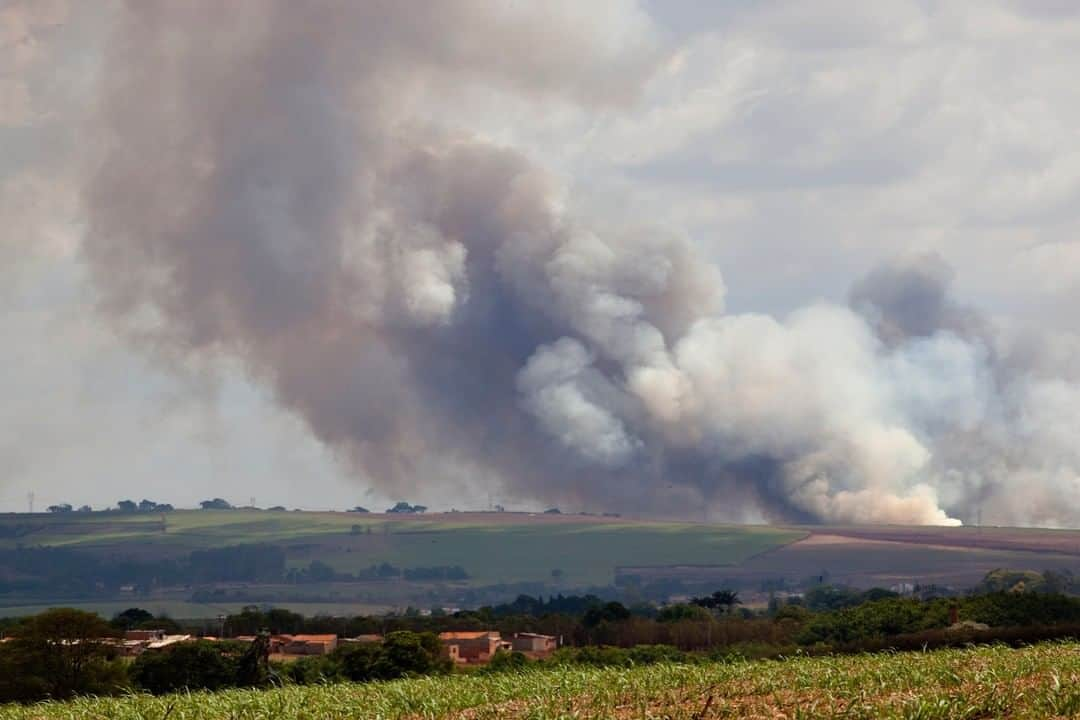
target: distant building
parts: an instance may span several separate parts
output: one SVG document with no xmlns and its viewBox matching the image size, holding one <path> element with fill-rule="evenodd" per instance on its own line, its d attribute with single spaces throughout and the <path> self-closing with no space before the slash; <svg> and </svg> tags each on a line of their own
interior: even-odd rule
<svg viewBox="0 0 1080 720">
<path fill-rule="evenodd" d="M 125 631 L 124 638 L 110 643 L 119 649 L 124 656 L 132 657 L 140 655 L 143 651 L 165 649 L 179 643 L 191 642 L 197 639 L 188 634 L 181 634 L 171 635 L 160 629 L 138 629 Z"/>
<path fill-rule="evenodd" d="M 445 655 L 457 663 L 488 663 L 499 649 L 511 650 L 511 643 L 503 641 L 499 632 L 495 631 L 475 631 L 471 632 L 444 632 L 439 635 L 439 639 L 443 646 Z"/>
<path fill-rule="evenodd" d="M 331 653 L 337 648 L 338 640 L 337 635 L 294 635 L 282 643 L 282 653 L 290 655 L 327 655 Z"/>
<path fill-rule="evenodd" d="M 193 641 L 192 635 L 187 634 L 179 634 L 175 635 L 166 635 L 156 640 L 150 642 L 146 645 L 146 649 L 151 650 L 158 650 L 167 648 L 180 643 L 184 643 Z"/>
<path fill-rule="evenodd" d="M 365 634 L 347 638 L 339 638 L 339 644 L 346 645 L 375 644 L 383 642 L 383 636 L 378 634 Z"/>
<path fill-rule="evenodd" d="M 154 641 L 162 639 L 166 636 L 166 631 L 159 629 L 137 629 L 124 631 L 124 639 L 130 641 Z"/>
<path fill-rule="evenodd" d="M 557 640 L 554 636 L 532 633 L 516 633 L 511 640 L 511 646 L 512 650 L 524 653 L 535 658 L 546 657 L 553 653 L 557 647 Z"/>
</svg>

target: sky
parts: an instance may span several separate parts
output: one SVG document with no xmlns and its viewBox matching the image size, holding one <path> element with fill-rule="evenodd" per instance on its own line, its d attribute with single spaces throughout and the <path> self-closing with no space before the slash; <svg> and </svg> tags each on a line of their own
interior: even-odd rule
<svg viewBox="0 0 1080 720">
<path fill-rule="evenodd" d="M 1080 488 L 1080 237 L 1080 87 L 1080 6 L 1063 0 L 816 2 L 447 2 L 430 18 L 381 3 L 315 3 L 307 14 L 278 3 L 78 3 L 61 0 L 0 0 L 0 486 L 0 512 L 64 502 L 102 507 L 128 497 L 190 506 L 205 498 L 317 509 L 411 501 L 438 508 L 547 506 L 695 517 L 704 499 L 710 519 L 952 523 L 980 517 L 1008 524 L 1077 525 L 1080 515 L 1066 507 Z M 464 219 L 432 219 L 427 202 L 458 208 Z M 509 310 L 475 310 L 485 297 Z"/>
</svg>

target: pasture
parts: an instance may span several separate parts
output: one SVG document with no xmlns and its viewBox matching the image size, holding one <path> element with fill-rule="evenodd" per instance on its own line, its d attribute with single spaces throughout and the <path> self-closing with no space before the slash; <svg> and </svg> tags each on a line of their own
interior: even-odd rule
<svg viewBox="0 0 1080 720">
<path fill-rule="evenodd" d="M 1080 531 L 995 528 L 807 527 L 712 525 L 595 516 L 516 513 L 446 513 L 419 515 L 241 510 L 180 510 L 168 513 L 0 514 L 0 549 L 54 547 L 84 552 L 99 558 L 153 563 L 166 559 L 182 559 L 195 550 L 259 543 L 281 547 L 287 567 L 301 569 L 318 560 L 340 573 L 358 573 L 386 562 L 400 569 L 462 566 L 469 579 L 448 581 L 365 580 L 298 584 L 222 584 L 208 587 L 216 593 L 192 603 L 194 588 L 161 583 L 150 593 L 123 596 L 115 592 L 67 597 L 13 592 L 0 599 L 0 615 L 26 614 L 60 603 L 110 613 L 134 604 L 179 617 L 215 617 L 250 602 L 269 603 L 308 614 L 354 614 L 417 605 L 469 602 L 471 590 L 483 591 L 483 603 L 509 600 L 527 583 L 531 593 L 571 593 L 612 584 L 618 576 L 636 576 L 645 582 L 676 579 L 696 588 L 732 586 L 743 590 L 746 602 L 763 602 L 760 587 L 803 587 L 809 580 L 864 588 L 935 584 L 960 589 L 972 587 L 993 569 L 1080 571 Z"/>
<path fill-rule="evenodd" d="M 484 676 L 462 674 L 377 683 L 290 687 L 267 690 L 238 690 L 157 697 L 88 698 L 62 703 L 0 707 L 0 720 L 77 720 L 106 717 L 115 719 L 256 720 L 389 720 L 394 718 L 478 720 L 509 718 L 552 720 L 559 718 L 668 718 L 675 720 L 721 718 L 878 718 L 901 720 L 954 720 L 966 718 L 1009 718 L 1035 720 L 1080 716 L 1080 646 L 1069 643 L 1051 643 L 1015 650 L 999 646 L 929 652 L 687 665 L 662 664 L 625 669 L 566 666 Z"/>
<path fill-rule="evenodd" d="M 110 513 L 0 516 L 0 547 L 59 547 L 103 557 L 150 561 L 183 557 L 194 550 L 255 543 L 272 544 L 284 549 L 288 566 L 302 568 L 317 560 L 341 572 L 354 573 L 387 562 L 399 568 L 462 566 L 470 576 L 461 586 L 487 586 L 520 583 L 542 583 L 554 590 L 611 585 L 618 566 L 639 563 L 657 567 L 681 564 L 733 567 L 753 556 L 808 536 L 805 531 L 761 526 L 722 526 L 587 516 L 502 513 L 454 513 L 408 516 L 369 514 L 232 510 L 190 511 L 163 513 Z M 394 591 L 384 582 L 375 587 L 327 588 L 324 594 L 338 593 L 340 599 L 372 605 L 396 604 Z M 21 606 L 52 602 L 52 597 L 6 604 Z M 295 604 L 305 587 L 286 588 Z M 156 597 L 176 603 L 186 597 Z M 187 616 L 191 608 L 173 608 L 180 612 Z"/>
</svg>

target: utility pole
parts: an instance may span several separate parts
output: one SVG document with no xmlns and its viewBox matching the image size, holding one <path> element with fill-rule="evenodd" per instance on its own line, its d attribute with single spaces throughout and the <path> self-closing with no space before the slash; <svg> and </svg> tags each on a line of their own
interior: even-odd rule
<svg viewBox="0 0 1080 720">
<path fill-rule="evenodd" d="M 35 495 L 32 491 L 27 494 L 29 513 L 34 514 L 34 507 Z"/>
</svg>

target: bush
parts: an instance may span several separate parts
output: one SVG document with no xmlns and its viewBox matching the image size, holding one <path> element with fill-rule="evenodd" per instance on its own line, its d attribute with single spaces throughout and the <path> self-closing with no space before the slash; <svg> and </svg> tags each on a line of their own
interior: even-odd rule
<svg viewBox="0 0 1080 720">
<path fill-rule="evenodd" d="M 832 645 L 841 645 L 924 630 L 941 624 L 940 613 L 930 613 L 935 604 L 923 603 L 917 600 L 895 598 L 866 603 L 855 607 L 816 616 L 809 621 L 797 638 L 800 644 L 809 645 L 824 643 Z"/>
<path fill-rule="evenodd" d="M 495 653 L 490 662 L 479 671 L 482 674 L 489 674 L 507 672 L 518 672 L 529 667 L 531 662 L 525 654 L 517 651 L 508 652 L 500 649 Z"/>
<path fill-rule="evenodd" d="M 161 651 L 147 651 L 140 655 L 131 666 L 130 676 L 138 686 L 153 694 L 161 694 L 183 690 L 216 690 L 236 685 L 237 669 L 236 659 L 223 653 L 220 647 L 211 642 L 202 641 L 191 643 L 183 643 Z"/>
<path fill-rule="evenodd" d="M 1049 625 L 1063 623 L 1080 623 L 1080 600 L 1059 594 L 1025 593 L 995 593 L 966 598 L 960 605 L 961 618 L 996 626 Z"/>
<path fill-rule="evenodd" d="M 94 614 L 68 608 L 57 608 L 24 620 L 15 626 L 13 640 L 0 645 L 0 701 L 30 701 L 46 699 L 64 699 L 83 694 L 111 695 L 124 691 L 128 684 L 122 663 L 116 657 L 116 650 L 101 641 L 113 631 L 101 618 Z"/>
<path fill-rule="evenodd" d="M 273 672 L 280 680 L 300 685 L 313 685 L 340 681 L 347 678 L 342 665 L 336 657 L 328 656 L 311 656 L 292 661 L 273 664 Z"/>
<path fill-rule="evenodd" d="M 632 665 L 642 665 L 655 664 L 663 662 L 678 663 L 685 663 L 689 657 L 686 653 L 672 646 L 666 645 L 638 645 L 628 650 L 628 659 Z"/>
<path fill-rule="evenodd" d="M 629 667 L 635 665 L 645 665 L 666 662 L 687 662 L 692 656 L 670 645 L 638 645 L 629 649 L 607 646 L 590 646 L 561 648 L 554 653 L 550 662 L 566 665 L 570 664 L 600 667 Z"/>
<path fill-rule="evenodd" d="M 561 665 L 586 665 L 600 667 L 625 667 L 631 665 L 626 649 L 608 646 L 590 646 L 560 648 L 552 655 L 551 662 Z"/>
<path fill-rule="evenodd" d="M 449 659 L 443 657 L 441 643 L 433 633 L 415 633 L 407 631 L 390 632 L 380 644 L 365 644 L 339 649 L 335 654 L 344 675 L 352 681 L 387 680 L 410 676 L 435 674 L 449 671 L 451 664 Z"/>
<path fill-rule="evenodd" d="M 696 621 L 711 621 L 713 618 L 712 614 L 705 608 L 697 605 L 685 604 L 678 604 L 665 607 L 660 610 L 656 618 L 658 622 L 665 623 L 669 623 L 687 620 Z"/>
</svg>

